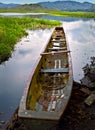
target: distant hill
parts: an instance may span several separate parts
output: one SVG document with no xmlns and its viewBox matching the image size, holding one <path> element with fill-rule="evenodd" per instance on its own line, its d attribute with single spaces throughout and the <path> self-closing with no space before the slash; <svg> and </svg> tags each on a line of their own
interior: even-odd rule
<svg viewBox="0 0 95 130">
<path fill-rule="evenodd" d="M 74 1 L 56 1 L 54 2 L 40 2 L 39 4 L 44 7 L 49 8 L 60 10 L 65 11 L 95 11 L 95 4 L 94 4 L 87 2 L 82 3 Z"/>
<path fill-rule="evenodd" d="M 0 8 L 11 8 L 21 5 L 19 4 L 14 4 L 12 3 L 8 4 L 0 3 Z"/>
<path fill-rule="evenodd" d="M 38 4 L 25 4 L 23 5 L 17 6 L 12 9 L 25 10 L 29 11 L 34 10 L 40 10 L 44 9 L 44 7 Z"/>
<path fill-rule="evenodd" d="M 28 10 L 26 11 L 35 10 L 43 10 L 44 12 L 44 9 L 52 9 L 56 10 L 55 9 L 63 11 L 88 11 L 95 12 L 95 4 L 90 3 L 88 2 L 84 2 L 82 3 L 74 1 L 68 0 L 61 0 L 63 1 L 48 2 L 42 2 L 35 4 L 26 4 L 22 5 L 18 4 L 12 4 L 14 3 L 8 4 L 0 3 L 0 8 L 10 9 L 10 8 L 18 10 L 18 9 L 21 10 Z"/>
<path fill-rule="evenodd" d="M 28 11 L 29 12 L 29 11 L 34 11 L 35 12 L 35 11 L 40 11 L 41 10 L 41 11 L 43 10 L 46 9 L 45 7 L 41 6 L 40 4 L 23 4 L 23 5 L 20 5 L 20 4 L 3 4 L 3 3 L 0 3 L 0 7 L 2 9 L 3 8 L 3 9 L 12 9 L 13 11 L 18 11 L 19 9 L 20 11 Z M 43 12 L 44 12 L 44 11 Z"/>
</svg>

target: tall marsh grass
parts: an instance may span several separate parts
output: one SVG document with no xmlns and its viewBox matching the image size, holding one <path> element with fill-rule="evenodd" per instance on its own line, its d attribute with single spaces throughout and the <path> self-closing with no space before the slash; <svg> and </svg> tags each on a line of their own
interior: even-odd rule
<svg viewBox="0 0 95 130">
<path fill-rule="evenodd" d="M 14 18 L 4 17 L 0 17 L 0 63 L 5 60 L 10 56 L 12 51 L 13 51 L 14 47 L 14 46 L 16 43 L 22 36 L 27 35 L 27 34 L 25 30 L 28 29 L 46 28 L 48 27 L 49 28 L 55 26 L 62 24 L 61 23 L 57 21 L 53 21 L 41 19 L 25 18 Z"/>
</svg>

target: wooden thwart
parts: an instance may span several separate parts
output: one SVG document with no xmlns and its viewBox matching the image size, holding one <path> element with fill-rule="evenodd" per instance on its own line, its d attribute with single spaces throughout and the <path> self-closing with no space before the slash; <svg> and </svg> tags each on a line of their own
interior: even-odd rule
<svg viewBox="0 0 95 130">
<path fill-rule="evenodd" d="M 66 50 L 65 50 L 63 51 L 51 52 L 41 53 L 41 55 L 45 55 L 54 54 L 67 53 L 71 52 Z"/>
<path fill-rule="evenodd" d="M 55 69 L 41 69 L 41 72 L 46 73 L 68 73 L 69 71 L 69 69 L 67 68 L 55 68 L 57 69 L 53 68 Z"/>
<path fill-rule="evenodd" d="M 66 42 L 66 40 L 64 39 L 60 40 L 50 40 L 53 42 Z"/>
<path fill-rule="evenodd" d="M 66 50 L 68 48 L 65 47 L 61 47 L 63 48 L 49 48 L 49 50 Z"/>
</svg>

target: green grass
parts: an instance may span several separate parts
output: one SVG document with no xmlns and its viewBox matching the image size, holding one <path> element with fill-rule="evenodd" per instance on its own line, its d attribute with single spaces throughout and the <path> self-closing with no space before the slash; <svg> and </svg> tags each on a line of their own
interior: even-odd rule
<svg viewBox="0 0 95 130">
<path fill-rule="evenodd" d="M 26 34 L 25 30 L 21 27 L 19 25 L 15 19 L 4 18 L 0 17 L 0 62 L 6 59 L 11 55 L 11 51 L 14 49 L 14 45 L 19 39 L 20 38 L 24 35 L 26 35 Z"/>
<path fill-rule="evenodd" d="M 70 17 L 74 17 L 87 18 L 95 18 L 95 12 L 71 12 L 57 11 L 52 11 L 54 10 L 50 11 L 50 15 L 51 15 L 55 16 L 53 15 L 57 16 Z"/>
<path fill-rule="evenodd" d="M 14 46 L 16 43 L 16 42 L 20 40 L 20 38 L 24 36 L 24 35 L 28 35 L 25 30 L 28 29 L 33 29 L 44 28 L 42 29 L 46 28 L 55 27 L 53 26 L 61 25 L 61 22 L 57 21 L 53 21 L 40 19 L 26 18 L 12 18 L 4 17 L 0 17 L 0 64 L 3 60 L 4 61 L 9 58 L 9 55 L 10 57 L 13 50 L 14 50 Z"/>
<path fill-rule="evenodd" d="M 24 5 L 24 6 L 11 9 L 0 9 L 1 14 L 3 11 L 4 13 L 9 12 L 25 13 L 29 12 L 28 13 L 30 12 L 31 13 L 39 13 L 37 12 L 41 13 L 45 12 L 43 13 L 48 13 L 48 15 L 58 16 L 65 17 L 73 17 L 88 18 L 95 18 L 95 12 L 77 12 L 63 11 L 51 9 L 47 9 L 43 8 L 41 10 L 41 7 L 37 8 L 34 9 L 33 7 L 29 8 L 28 6 L 30 5 Z"/>
</svg>

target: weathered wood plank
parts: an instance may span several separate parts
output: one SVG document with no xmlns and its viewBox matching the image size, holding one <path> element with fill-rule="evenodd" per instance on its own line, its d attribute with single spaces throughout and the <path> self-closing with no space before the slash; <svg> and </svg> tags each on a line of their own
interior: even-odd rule
<svg viewBox="0 0 95 130">
<path fill-rule="evenodd" d="M 41 53 L 41 55 L 45 55 L 54 54 L 65 53 L 69 53 L 71 51 L 65 50 L 63 51 L 51 52 Z"/>
<path fill-rule="evenodd" d="M 53 68 L 55 69 L 41 69 L 41 72 L 46 73 L 68 73 L 69 71 L 69 69 L 67 68 L 55 68 L 57 69 Z"/>
<path fill-rule="evenodd" d="M 92 105 L 95 100 L 95 94 L 90 94 L 92 95 L 88 96 L 84 102 L 86 104 L 89 106 Z"/>
<path fill-rule="evenodd" d="M 57 40 L 54 39 L 50 41 L 55 42 L 66 42 L 66 40 L 65 39 Z"/>
<path fill-rule="evenodd" d="M 64 47 L 60 47 L 62 48 L 49 48 L 49 50 L 66 50 L 68 48 Z"/>
</svg>

